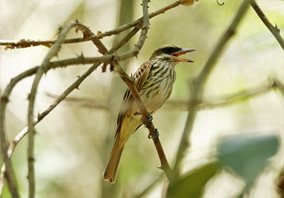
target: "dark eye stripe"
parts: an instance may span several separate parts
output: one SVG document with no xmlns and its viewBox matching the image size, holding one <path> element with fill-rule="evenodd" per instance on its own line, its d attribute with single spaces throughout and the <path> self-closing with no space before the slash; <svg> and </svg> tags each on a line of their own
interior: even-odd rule
<svg viewBox="0 0 284 198">
<path fill-rule="evenodd" d="M 175 52 L 177 52 L 181 50 L 181 48 L 177 47 L 166 47 L 161 49 L 162 52 L 167 54 L 171 54 Z"/>
</svg>

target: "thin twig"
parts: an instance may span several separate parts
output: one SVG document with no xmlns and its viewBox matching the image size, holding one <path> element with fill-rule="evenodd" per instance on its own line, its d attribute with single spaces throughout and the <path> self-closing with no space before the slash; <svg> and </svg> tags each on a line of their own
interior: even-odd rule
<svg viewBox="0 0 284 198">
<path fill-rule="evenodd" d="M 222 107 L 235 104 L 236 103 L 242 102 L 244 100 L 250 99 L 264 94 L 272 90 L 277 90 L 281 92 L 281 82 L 276 79 L 274 80 L 273 80 L 266 85 L 262 85 L 258 87 L 246 90 L 241 91 L 230 95 L 218 98 L 213 100 L 209 100 L 201 102 L 198 106 L 198 108 L 202 109 L 209 108 L 215 108 Z"/>
<path fill-rule="evenodd" d="M 120 48 L 126 43 L 130 40 L 128 38 L 130 37 L 131 38 L 140 30 L 140 26 L 136 25 L 138 26 L 136 26 L 122 39 L 107 52 L 110 53 L 114 53 L 112 52 L 116 51 Z"/>
<path fill-rule="evenodd" d="M 38 68 L 33 68 L 26 71 L 11 79 L 11 80 L 4 90 L 0 101 L 0 135 L 1 151 L 3 156 L 4 162 L 3 166 L 6 168 L 5 173 L 1 173 L 1 177 L 0 182 L 2 183 L 0 187 L 3 187 L 4 177 L 3 179 L 4 175 L 5 175 L 9 189 L 12 195 L 12 197 L 19 197 L 19 193 L 17 187 L 17 183 L 16 178 L 14 174 L 12 163 L 8 155 L 7 148 L 8 150 L 8 143 L 6 135 L 5 126 L 5 124 L 6 108 L 9 101 L 9 97 L 13 89 L 18 82 L 23 79 L 30 75 L 34 74 L 37 69 Z M 2 190 L 1 188 L 0 195 L 1 195 Z"/>
<path fill-rule="evenodd" d="M 245 100 L 251 99 L 258 96 L 262 95 L 272 90 L 277 90 L 281 91 L 281 82 L 276 79 L 265 85 L 266 84 L 264 84 L 254 88 L 244 90 L 225 96 L 198 101 L 197 102 L 196 101 L 198 110 L 201 110 L 209 108 L 218 108 L 236 104 Z M 165 103 L 166 107 L 169 108 L 173 109 L 180 108 L 185 109 L 188 105 L 188 101 L 169 101 Z"/>
<path fill-rule="evenodd" d="M 256 87 L 240 91 L 229 95 L 216 97 L 216 98 L 205 99 L 201 101 L 197 101 L 197 106 L 198 110 L 202 110 L 210 108 L 221 108 L 227 106 L 233 105 L 262 95 L 273 90 L 279 91 L 284 97 L 284 86 L 279 80 L 275 79 L 268 83 L 269 84 L 264 84 Z M 83 107 L 88 108 L 100 109 L 108 111 L 109 107 L 101 101 L 95 101 L 91 98 L 69 97 L 65 99 L 65 102 L 73 102 L 78 104 Z M 163 110 L 183 110 L 187 111 L 188 101 L 186 100 L 169 100 L 164 103 Z M 47 92 L 47 96 L 54 98 L 57 98 L 58 96 Z"/>
<path fill-rule="evenodd" d="M 137 24 L 142 23 L 143 19 L 142 17 L 138 19 L 127 24 L 125 24 L 113 30 L 104 32 L 105 33 L 99 33 L 95 36 L 79 38 L 66 39 L 64 42 L 65 44 L 69 44 L 83 42 L 89 41 L 95 38 L 99 39 L 116 34 L 118 34 L 124 31 L 136 26 Z M 33 41 L 28 39 L 22 39 L 19 41 L 14 41 L 0 40 L 0 46 L 6 46 L 6 49 L 10 49 L 21 48 L 38 46 L 42 45 L 43 46 L 49 47 L 53 44 L 54 44 L 56 40 L 37 41 Z M 179 0 L 175 2 L 156 11 L 149 14 L 149 18 L 151 18 L 159 15 L 164 13 L 169 10 L 173 9 L 181 4 Z"/>
<path fill-rule="evenodd" d="M 57 97 L 53 104 L 49 106 L 46 110 L 41 113 L 33 120 L 33 124 L 35 125 L 39 123 L 42 120 L 61 102 L 74 90 L 78 88 L 83 81 L 94 71 L 95 71 L 99 64 L 96 64 L 91 67 L 81 76 L 68 87 L 61 95 Z M 14 151 L 19 142 L 28 134 L 28 127 L 26 127 L 20 131 L 9 145 L 7 153 L 9 158 L 11 158 Z M 4 179 L 4 174 L 6 171 L 6 167 L 4 163 L 1 168 L 0 181 Z M 1 188 L 4 187 L 0 185 L 0 196 L 1 194 L 3 189 Z M 34 74 L 33 70 L 30 75 Z M 24 78 L 26 77 L 28 76 L 24 76 Z"/>
<path fill-rule="evenodd" d="M 251 6 L 252 6 L 254 10 L 265 25 L 274 36 L 284 51 L 284 41 L 280 34 L 280 29 L 275 25 L 274 27 L 272 24 L 265 15 L 264 13 L 258 5 L 255 0 L 252 0 L 251 2 Z"/>
<path fill-rule="evenodd" d="M 81 108 L 82 107 L 86 107 L 94 109 L 98 109 L 102 110 L 109 111 L 113 108 L 106 104 L 105 105 L 105 101 L 99 101 L 88 98 L 73 97 L 71 96 L 66 98 L 65 98 L 64 102 L 68 102 L 78 104 L 79 102 Z M 60 96 L 49 92 L 47 92 L 46 95 L 47 96 L 51 98 L 55 99 L 59 97 Z"/>
<path fill-rule="evenodd" d="M 209 57 L 202 70 L 198 76 L 194 81 L 190 87 L 191 88 L 190 92 L 191 94 L 188 105 L 188 114 L 186 122 L 180 142 L 176 156 L 176 160 L 174 165 L 173 174 L 173 179 L 178 179 L 180 172 L 180 166 L 186 150 L 189 146 L 189 137 L 191 133 L 196 115 L 198 110 L 196 101 L 201 101 L 203 92 L 203 87 L 204 87 L 211 72 L 214 68 L 216 62 L 224 49 L 224 48 L 230 39 L 234 35 L 237 28 L 241 20 L 245 16 L 246 10 L 247 12 L 249 6 L 250 0 L 243 0 L 239 9 L 238 10 L 231 23 L 219 40 L 211 55 Z"/>
<path fill-rule="evenodd" d="M 275 79 L 267 84 L 263 84 L 258 86 L 254 88 L 246 89 L 229 95 L 221 96 L 215 98 L 205 99 L 201 101 L 197 101 L 197 106 L 198 110 L 202 110 L 210 108 L 210 109 L 215 108 L 221 108 L 227 106 L 233 105 L 262 95 L 273 90 L 278 91 L 284 96 L 284 86 L 279 80 Z M 65 98 L 65 102 L 73 102 L 83 107 L 87 108 L 100 109 L 104 110 L 109 111 L 109 106 L 102 101 L 96 101 L 91 98 L 69 97 Z M 164 103 L 163 110 L 187 110 L 188 102 L 187 100 L 169 100 Z M 57 98 L 59 96 L 49 93 L 46 95 L 53 98 Z"/>
</svg>

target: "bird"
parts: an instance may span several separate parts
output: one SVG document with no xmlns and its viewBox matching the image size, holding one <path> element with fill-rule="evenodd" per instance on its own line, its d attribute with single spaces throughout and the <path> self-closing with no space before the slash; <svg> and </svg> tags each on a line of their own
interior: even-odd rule
<svg viewBox="0 0 284 198">
<path fill-rule="evenodd" d="M 149 60 L 143 63 L 132 76 L 136 87 L 141 99 L 147 110 L 151 115 L 158 110 L 169 97 L 171 94 L 176 76 L 175 67 L 179 62 L 194 62 L 191 60 L 180 57 L 180 55 L 195 51 L 194 49 L 178 47 L 174 45 L 164 45 L 153 52 Z M 131 94 L 129 89 L 127 89 L 124 95 L 122 105 L 117 120 L 117 127 L 115 135 L 115 142 L 114 142 L 109 161 L 105 169 L 103 177 L 107 181 L 111 183 L 115 182 L 117 175 L 118 168 L 122 153 L 126 143 L 129 138 L 142 124 L 142 117 L 132 95 Z"/>
</svg>

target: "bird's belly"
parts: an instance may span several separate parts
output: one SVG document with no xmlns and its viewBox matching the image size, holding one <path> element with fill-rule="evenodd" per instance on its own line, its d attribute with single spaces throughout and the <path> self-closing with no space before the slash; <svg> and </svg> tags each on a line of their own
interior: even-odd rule
<svg viewBox="0 0 284 198">
<path fill-rule="evenodd" d="M 172 86 L 167 86 L 167 88 L 161 84 L 158 89 L 153 90 L 152 94 L 141 95 L 142 97 L 142 99 L 146 107 L 147 111 L 151 113 L 154 112 L 159 109 L 169 96 L 170 95 L 172 90 Z"/>
</svg>

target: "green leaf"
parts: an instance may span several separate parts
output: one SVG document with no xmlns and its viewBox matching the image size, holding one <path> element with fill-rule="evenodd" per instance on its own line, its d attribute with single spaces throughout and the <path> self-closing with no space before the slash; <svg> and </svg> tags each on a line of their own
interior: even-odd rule
<svg viewBox="0 0 284 198">
<path fill-rule="evenodd" d="M 205 165 L 201 167 L 195 169 L 186 174 L 186 175 L 169 186 L 167 193 L 167 197 L 170 198 L 174 197 L 183 198 L 195 198 L 200 197 L 203 191 L 204 187 L 209 179 L 216 174 L 220 167 L 218 163 L 217 162 L 213 162 Z"/>
<path fill-rule="evenodd" d="M 218 147 L 218 155 L 221 163 L 224 167 L 228 167 L 241 176 L 247 181 L 248 186 L 252 185 L 259 173 L 263 170 L 267 163 L 267 159 L 273 156 L 277 151 L 279 147 L 279 140 L 278 136 L 274 135 L 263 135 L 259 136 L 245 135 L 232 135 L 221 140 Z"/>
</svg>

